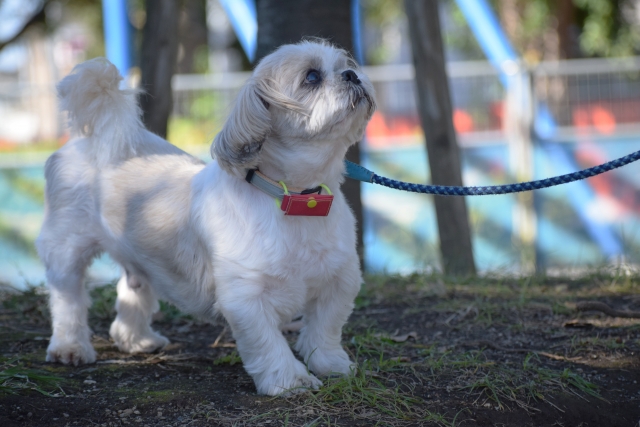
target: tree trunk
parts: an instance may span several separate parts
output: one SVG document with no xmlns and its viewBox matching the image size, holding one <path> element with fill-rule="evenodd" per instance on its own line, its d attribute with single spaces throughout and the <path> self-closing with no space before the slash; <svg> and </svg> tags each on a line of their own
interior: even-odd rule
<svg viewBox="0 0 640 427">
<path fill-rule="evenodd" d="M 557 20 L 557 29 L 559 44 L 560 59 L 569 59 L 580 57 L 579 32 L 577 21 L 577 12 L 576 7 L 572 0 L 560 0 L 555 3 L 555 12 Z"/>
<path fill-rule="evenodd" d="M 462 185 L 460 150 L 457 144 L 452 118 L 452 109 L 446 72 L 443 44 L 440 29 L 438 1 L 405 0 L 406 14 L 408 18 L 415 69 L 418 101 L 421 122 L 424 130 L 431 173 L 432 184 L 458 186 Z M 465 199 L 461 197 L 435 196 L 435 205 L 437 217 L 443 268 L 446 273 L 455 274 L 476 274 L 471 241 L 471 236 Z"/>
<path fill-rule="evenodd" d="M 198 50 L 203 48 L 208 49 L 208 32 L 206 20 L 206 2 L 203 0 L 183 0 L 183 9 L 180 15 L 178 27 L 178 36 L 179 44 L 177 68 L 178 73 L 183 74 L 198 72 L 203 70 L 196 70 L 196 66 L 195 61 Z"/>
<path fill-rule="evenodd" d="M 140 96 L 140 104 L 143 111 L 143 121 L 148 130 L 164 138 L 167 134 L 167 122 L 172 109 L 172 101 L 171 80 L 176 68 L 177 46 L 177 35 L 179 12 L 178 0 L 146 0 L 146 21 L 143 31 L 143 37 L 141 55 L 141 87 L 144 91 Z"/>
<path fill-rule="evenodd" d="M 256 61 L 273 51 L 280 45 L 299 42 L 303 37 L 320 37 L 328 40 L 337 46 L 353 53 L 353 47 L 351 13 L 351 0 L 257 0 L 258 40 Z M 355 215 L 358 225 L 358 251 L 362 260 L 363 255 L 362 210 L 362 204 L 360 196 L 360 183 L 353 180 L 346 180 L 342 187 L 344 193 Z M 359 164 L 360 158 L 359 147 L 355 144 L 347 153 L 347 159 Z"/>
</svg>

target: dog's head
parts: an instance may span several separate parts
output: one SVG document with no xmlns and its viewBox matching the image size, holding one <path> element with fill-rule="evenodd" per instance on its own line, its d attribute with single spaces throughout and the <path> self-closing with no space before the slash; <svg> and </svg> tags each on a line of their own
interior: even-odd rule
<svg viewBox="0 0 640 427">
<path fill-rule="evenodd" d="M 250 79 L 241 90 L 236 103 L 221 132 L 215 137 L 211 152 L 222 168 L 231 173 L 244 174 L 246 170 L 258 167 L 265 152 L 290 152 L 301 146 L 336 144 L 338 146 L 325 148 L 344 150 L 362 138 L 366 124 L 376 108 L 373 86 L 354 61 L 344 50 L 338 49 L 323 41 L 304 41 L 298 44 L 282 46 L 259 63 Z"/>
</svg>

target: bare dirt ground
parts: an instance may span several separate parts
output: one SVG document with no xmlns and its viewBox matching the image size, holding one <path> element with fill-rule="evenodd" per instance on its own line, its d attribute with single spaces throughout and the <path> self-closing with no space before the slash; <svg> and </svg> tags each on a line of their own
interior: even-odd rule
<svg viewBox="0 0 640 427">
<path fill-rule="evenodd" d="M 149 355 L 120 354 L 109 341 L 108 328 L 113 316 L 114 288 L 94 289 L 91 319 L 99 362 L 91 366 L 67 367 L 43 362 L 50 329 L 45 293 L 40 288 L 23 294 L 3 293 L 0 303 L 0 426 L 421 426 L 500 426 L 631 427 L 640 425 L 640 319 L 613 318 L 595 311 L 579 312 L 574 308 L 577 301 L 601 301 L 618 310 L 640 310 L 640 276 L 616 273 L 571 278 L 491 278 L 449 279 L 435 276 L 387 277 L 368 278 L 344 334 L 344 345 L 358 362 L 359 370 L 353 377 L 325 379 L 322 389 L 285 398 L 258 396 L 236 353 L 233 341 L 222 321 L 207 323 L 184 315 L 164 304 L 154 327 L 173 342 L 162 352 Z M 287 332 L 286 336 L 293 342 L 297 332 Z"/>
</svg>

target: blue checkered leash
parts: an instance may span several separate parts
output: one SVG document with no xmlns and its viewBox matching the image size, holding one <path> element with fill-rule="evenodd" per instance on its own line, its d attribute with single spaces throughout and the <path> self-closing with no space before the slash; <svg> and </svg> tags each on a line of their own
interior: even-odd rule
<svg viewBox="0 0 640 427">
<path fill-rule="evenodd" d="M 541 189 L 568 183 L 592 177 L 629 164 L 640 159 L 640 150 L 623 157 L 584 170 L 545 179 L 520 183 L 493 186 L 471 187 L 428 185 L 409 183 L 380 176 L 365 168 L 349 161 L 345 160 L 346 171 L 345 176 L 352 179 L 364 182 L 373 183 L 399 190 L 420 193 L 448 196 L 473 196 L 506 194 Z"/>
</svg>

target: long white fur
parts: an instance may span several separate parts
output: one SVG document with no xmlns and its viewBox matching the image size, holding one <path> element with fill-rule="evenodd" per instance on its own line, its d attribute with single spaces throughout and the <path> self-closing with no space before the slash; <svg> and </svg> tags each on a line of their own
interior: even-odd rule
<svg viewBox="0 0 640 427">
<path fill-rule="evenodd" d="M 158 309 L 157 298 L 168 300 L 186 312 L 202 316 L 224 315 L 231 328 L 246 370 L 253 378 L 259 393 L 275 395 L 294 389 L 316 388 L 322 384 L 293 353 L 279 330 L 300 311 L 305 325 L 294 348 L 314 375 L 349 374 L 354 366 L 341 346 L 341 330 L 350 313 L 362 280 L 355 245 L 355 220 L 340 190 L 345 150 L 360 139 L 375 106 L 373 85 L 344 52 L 323 42 L 304 42 L 282 47 L 259 64 L 213 146 L 216 160 L 206 165 L 142 128 L 133 91 L 119 88 L 120 80 L 115 67 L 102 58 L 81 64 L 58 85 L 62 106 L 68 110 L 76 137 L 52 156 L 46 163 L 46 217 L 36 246 L 46 266 L 53 328 L 46 360 L 68 364 L 93 363 L 96 357 L 87 320 L 89 301 L 83 282 L 85 268 L 98 253 L 107 252 L 123 267 L 124 273 L 118 284 L 117 315 L 109 332 L 122 352 L 150 352 L 169 342 L 150 327 L 151 315 Z M 249 167 L 257 167 L 270 177 L 296 187 L 314 187 L 324 182 L 336 196 L 328 217 L 285 217 L 271 198 L 246 182 L 242 176 Z M 312 89 L 304 80 L 310 68 L 317 69 L 323 74 L 323 83 Z M 357 88 L 342 79 L 341 72 L 352 68 L 363 82 Z"/>
<path fill-rule="evenodd" d="M 91 136 L 96 143 L 91 146 L 93 161 L 96 165 L 101 166 L 114 163 L 120 160 L 130 158 L 136 154 L 136 139 L 143 128 L 140 118 L 140 110 L 136 100 L 137 91 L 130 89 L 120 89 L 122 78 L 117 70 L 104 58 L 94 58 L 73 69 L 71 74 L 62 80 L 57 86 L 61 109 L 68 112 L 70 132 L 75 136 Z"/>
</svg>

